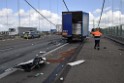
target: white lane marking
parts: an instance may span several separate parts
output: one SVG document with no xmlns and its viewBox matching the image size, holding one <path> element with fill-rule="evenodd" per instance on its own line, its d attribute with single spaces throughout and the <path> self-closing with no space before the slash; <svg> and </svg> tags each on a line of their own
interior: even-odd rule
<svg viewBox="0 0 124 83">
<path fill-rule="evenodd" d="M 68 65 L 73 66 L 75 66 L 85 62 L 85 60 L 79 60 L 72 62 L 68 63 Z"/>
<path fill-rule="evenodd" d="M 62 77 L 59 79 L 62 81 L 65 79 Z"/>
<path fill-rule="evenodd" d="M 55 46 L 57 46 L 62 45 L 60 43 Z"/>
<path fill-rule="evenodd" d="M 41 56 L 45 56 L 61 48 L 69 44 L 67 43 L 57 48 L 50 51 L 45 54 L 44 54 Z"/>
<path fill-rule="evenodd" d="M 0 79 L 1 79 L 10 74 L 16 71 L 18 69 L 12 68 L 8 68 L 10 69 L 5 70 L 5 72 L 1 74 L 0 75 Z"/>
<path fill-rule="evenodd" d="M 47 53 L 45 52 L 47 51 L 41 51 L 38 53 L 43 54 Z"/>
<path fill-rule="evenodd" d="M 7 51 L 12 49 L 14 48 L 6 48 L 8 49 L 0 50 L 0 52 Z"/>
<path fill-rule="evenodd" d="M 18 69 L 14 68 L 7 68 L 9 69 L 5 70 L 5 72 L 1 74 L 0 75 L 0 79 L 1 79 L 10 74 L 16 71 Z M 45 56 L 61 48 L 69 44 L 67 43 L 55 49 L 50 51 L 43 55 L 44 56 Z M 33 60 L 33 59 L 30 60 L 26 62 L 29 62 Z M 20 62 L 19 64 L 21 64 Z M 49 62 L 49 64 L 50 64 L 50 63 Z"/>
<path fill-rule="evenodd" d="M 45 54 L 41 55 L 44 56 L 45 56 L 61 48 L 68 44 L 68 43 L 65 44 L 55 49 L 50 51 Z M 33 59 L 32 59 L 30 60 L 29 60 L 25 62 L 20 63 L 17 65 L 25 64 L 29 63 L 33 61 Z"/>
</svg>

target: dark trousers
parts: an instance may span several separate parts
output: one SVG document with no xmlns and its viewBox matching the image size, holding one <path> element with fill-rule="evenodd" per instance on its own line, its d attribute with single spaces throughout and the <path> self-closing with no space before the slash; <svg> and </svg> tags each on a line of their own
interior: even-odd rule
<svg viewBox="0 0 124 83">
<path fill-rule="evenodd" d="M 95 43 L 94 48 L 98 47 L 99 49 L 100 45 L 100 40 L 95 40 Z"/>
</svg>

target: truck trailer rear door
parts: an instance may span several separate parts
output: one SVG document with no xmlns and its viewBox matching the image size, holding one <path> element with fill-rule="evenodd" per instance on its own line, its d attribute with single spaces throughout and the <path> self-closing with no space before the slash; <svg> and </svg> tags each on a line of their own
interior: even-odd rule
<svg viewBox="0 0 124 83">
<path fill-rule="evenodd" d="M 67 37 L 73 36 L 72 35 L 72 14 L 70 13 L 63 13 L 62 19 L 63 23 L 62 22 L 63 26 L 63 32 L 65 33 L 66 32 L 67 33 Z"/>
</svg>

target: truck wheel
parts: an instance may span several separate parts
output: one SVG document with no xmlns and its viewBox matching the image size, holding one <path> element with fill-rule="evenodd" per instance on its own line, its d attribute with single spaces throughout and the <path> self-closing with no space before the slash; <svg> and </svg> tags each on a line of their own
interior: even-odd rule
<svg viewBox="0 0 124 83">
<path fill-rule="evenodd" d="M 68 38 L 67 41 L 67 43 L 71 43 L 72 42 L 72 38 Z"/>
</svg>

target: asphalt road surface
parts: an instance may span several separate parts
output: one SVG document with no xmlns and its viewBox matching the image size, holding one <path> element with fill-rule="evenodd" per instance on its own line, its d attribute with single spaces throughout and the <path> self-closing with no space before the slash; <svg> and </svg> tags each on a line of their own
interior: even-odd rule
<svg viewBox="0 0 124 83">
<path fill-rule="evenodd" d="M 63 69 L 61 68 L 65 66 L 62 64 L 63 65 L 59 64 L 64 61 L 64 59 L 72 54 L 79 45 L 79 43 L 68 44 L 61 40 L 59 36 L 48 36 L 43 38 L 37 39 L 33 39 L 27 40 L 23 39 L 0 41 L 1 42 L 0 45 L 0 73 L 2 74 L 6 72 L 11 71 L 11 69 L 10 70 L 7 68 L 11 68 L 18 64 L 22 62 L 28 61 L 29 60 L 35 57 L 36 54 L 40 51 L 46 51 L 46 53 L 45 57 L 47 58 L 47 62 L 43 65 L 42 66 L 41 68 L 32 70 L 31 72 L 26 72 L 20 69 L 0 79 L 0 83 L 36 83 L 45 83 L 48 78 L 52 78 L 54 79 L 58 76 L 61 71 L 61 70 L 58 72 L 58 68 L 59 69 Z M 50 52 L 51 50 L 51 53 L 47 53 Z"/>
<path fill-rule="evenodd" d="M 0 73 L 1 73 L 5 72 L 3 71 L 9 68 L 14 66 L 15 65 L 21 63 L 19 62 L 23 62 L 31 59 L 35 57 L 36 54 L 40 51 L 46 51 L 46 52 L 51 50 L 51 49 L 55 48 L 60 45 L 64 43 L 58 42 L 60 41 L 60 37 L 56 36 L 45 36 L 45 37 L 34 39 L 30 39 L 28 40 L 24 39 L 20 39 L 8 40 L 0 41 Z"/>
<path fill-rule="evenodd" d="M 62 76 L 64 80 L 63 80 L 64 82 L 63 83 L 124 83 L 124 46 L 116 43 L 107 39 L 103 38 L 101 41 L 100 50 L 97 50 L 93 48 L 94 46 L 94 41 L 91 37 L 84 45 L 78 56 L 76 60 L 84 60 L 86 61 L 82 64 L 71 67 L 71 70 L 70 68 L 69 72 L 66 77 L 64 77 Z M 62 83 L 63 82 L 56 82 L 58 83 Z"/>
</svg>

